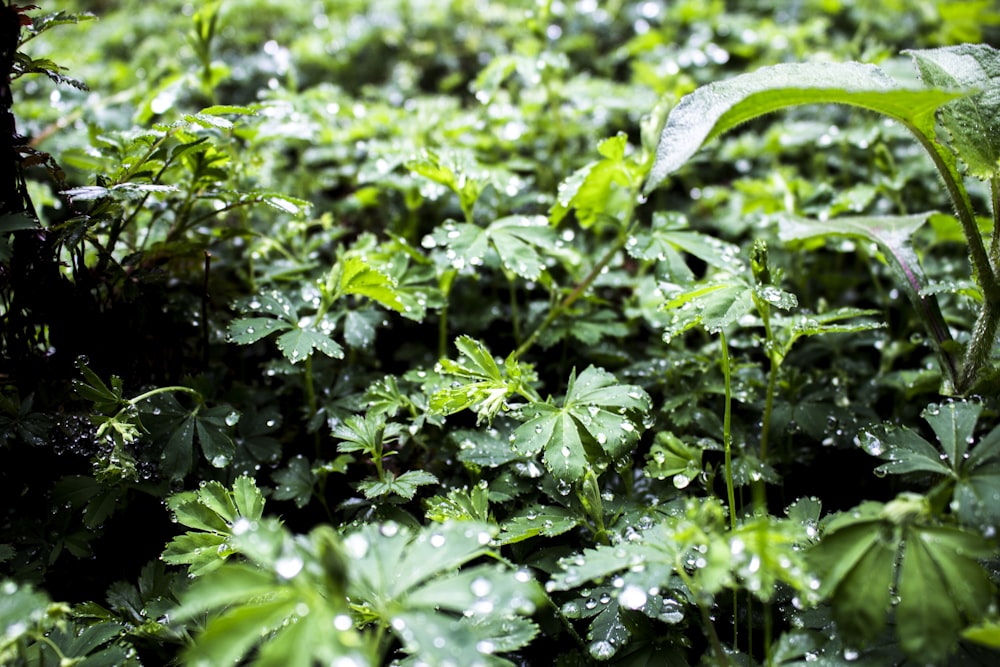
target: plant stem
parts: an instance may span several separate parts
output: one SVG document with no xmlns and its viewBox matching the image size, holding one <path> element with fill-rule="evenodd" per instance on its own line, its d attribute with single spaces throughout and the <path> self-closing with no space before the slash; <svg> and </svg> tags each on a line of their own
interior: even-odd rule
<svg viewBox="0 0 1000 667">
<path fill-rule="evenodd" d="M 725 472 L 731 532 L 735 532 L 737 525 L 732 459 L 731 409 L 732 401 L 731 370 L 728 346 L 724 330 L 719 331 L 722 353 L 721 362 L 725 387 L 725 395 L 723 429 L 723 438 L 725 462 Z M 737 646 L 738 636 L 738 621 L 737 617 L 738 603 L 738 591 L 735 587 L 732 592 L 733 614 L 733 646 Z"/>
<path fill-rule="evenodd" d="M 184 386 L 169 386 L 165 387 L 159 387 L 146 392 L 135 397 L 128 402 L 134 405 L 141 401 L 146 400 L 158 394 L 172 392 L 181 392 L 190 394 L 201 398 L 201 394 L 197 390 Z"/>
<path fill-rule="evenodd" d="M 731 409 L 732 397 L 730 360 L 727 341 L 724 331 L 719 331 L 722 352 L 721 363 L 725 387 L 725 395 L 723 429 L 723 440 L 725 460 L 725 472 L 731 531 L 736 531 L 736 513 L 732 458 Z"/>
<path fill-rule="evenodd" d="M 980 371 L 988 362 L 996 339 L 998 327 L 1000 323 L 1000 303 L 989 299 L 984 296 L 984 302 L 972 332 L 956 387 L 956 391 L 960 394 L 964 394 L 971 389 Z"/>
<path fill-rule="evenodd" d="M 514 357 L 519 358 L 530 349 L 539 335 L 546 329 L 578 299 L 624 246 L 633 224 L 629 224 L 622 232 L 613 244 L 592 269 L 576 286 L 573 291 L 558 304 L 549 311 L 545 319 L 517 349 Z"/>
<path fill-rule="evenodd" d="M 674 570 L 691 593 L 696 599 L 696 605 L 699 611 L 704 629 L 713 650 L 717 655 L 719 667 L 729 667 L 729 662 L 728 657 L 717 633 L 715 629 L 713 620 L 706 605 L 702 602 L 701 597 L 696 591 L 697 590 L 693 581 L 687 574 L 682 564 L 675 564 Z"/>
<path fill-rule="evenodd" d="M 995 266 L 1000 264 L 1000 174 L 993 176 L 990 181 L 991 189 L 991 199 L 993 223 L 990 258 Z"/>
</svg>

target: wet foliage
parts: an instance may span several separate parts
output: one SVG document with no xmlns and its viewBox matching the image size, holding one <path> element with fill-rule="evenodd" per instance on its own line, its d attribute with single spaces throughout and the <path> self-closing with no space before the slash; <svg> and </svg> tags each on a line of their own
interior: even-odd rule
<svg viewBox="0 0 1000 667">
<path fill-rule="evenodd" d="M 0 10 L 0 663 L 15 665 L 553 665 L 745 665 L 993 665 L 1000 649 L 998 526 L 1000 519 L 1000 366 L 996 342 L 1000 311 L 1000 14 L 991 2 L 839 2 L 378 0 L 158 2 L 115 0 L 24 6 L 5 0 Z"/>
</svg>

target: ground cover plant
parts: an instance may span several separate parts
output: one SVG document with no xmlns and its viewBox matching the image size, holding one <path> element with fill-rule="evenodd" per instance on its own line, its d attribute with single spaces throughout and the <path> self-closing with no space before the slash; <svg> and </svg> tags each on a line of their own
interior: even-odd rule
<svg viewBox="0 0 1000 667">
<path fill-rule="evenodd" d="M 994 665 L 1000 645 L 997 532 L 1000 515 L 997 328 L 1000 321 L 1000 14 L 991 2 L 640 2 L 433 0 L 146 2 L 131 0 L 22 4 L 0 6 L 0 194 L 0 588 L 0 663 L 16 665 L 800 665 Z"/>
</svg>

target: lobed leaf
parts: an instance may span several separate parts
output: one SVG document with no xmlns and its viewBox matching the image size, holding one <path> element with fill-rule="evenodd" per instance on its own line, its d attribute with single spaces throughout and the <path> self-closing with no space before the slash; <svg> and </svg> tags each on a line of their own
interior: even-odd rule
<svg viewBox="0 0 1000 667">
<path fill-rule="evenodd" d="M 577 377 L 574 372 L 570 378 L 562 407 L 540 402 L 531 403 L 523 410 L 528 420 L 514 431 L 512 439 L 515 449 L 528 456 L 532 456 L 543 450 L 545 465 L 556 478 L 569 481 L 581 479 L 588 465 L 617 460 L 631 451 L 641 434 L 640 416 L 649 411 L 651 405 L 649 397 L 643 389 L 634 385 L 620 385 L 614 376 L 606 371 L 590 366 Z"/>
</svg>

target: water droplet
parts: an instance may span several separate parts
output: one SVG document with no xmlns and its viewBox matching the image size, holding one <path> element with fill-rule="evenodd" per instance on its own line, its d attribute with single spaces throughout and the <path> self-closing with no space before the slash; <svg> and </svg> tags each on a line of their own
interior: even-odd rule
<svg viewBox="0 0 1000 667">
<path fill-rule="evenodd" d="M 470 588 L 471 592 L 478 597 L 485 597 L 492 591 L 492 585 L 490 581 L 484 577 L 478 577 L 472 581 Z"/>
<path fill-rule="evenodd" d="M 598 660 L 606 660 L 611 658 L 616 652 L 615 647 L 607 641 L 602 640 L 591 643 L 588 649 L 591 656 Z"/>
<path fill-rule="evenodd" d="M 645 591 L 641 588 L 632 584 L 628 584 L 622 591 L 619 596 L 618 601 L 621 606 L 628 609 L 637 610 L 641 608 L 646 604 L 647 598 Z"/>
<path fill-rule="evenodd" d="M 302 569 L 304 564 L 302 559 L 297 556 L 289 556 L 280 558 L 275 561 L 275 570 L 280 577 L 287 580 L 296 576 Z"/>
</svg>

